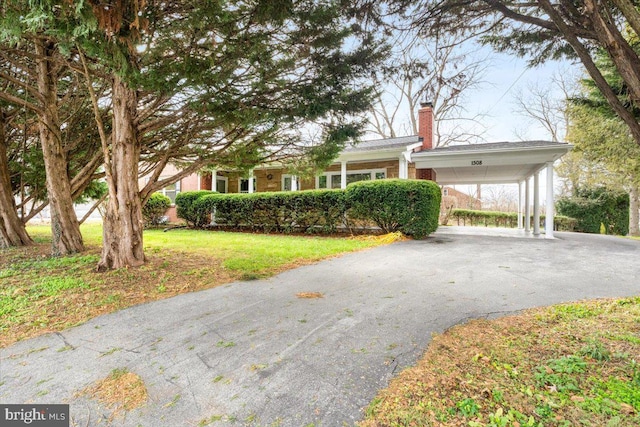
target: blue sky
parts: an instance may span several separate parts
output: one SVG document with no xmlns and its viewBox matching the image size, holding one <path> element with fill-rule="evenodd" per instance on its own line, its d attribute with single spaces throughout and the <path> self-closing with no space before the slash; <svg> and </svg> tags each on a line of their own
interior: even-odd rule
<svg viewBox="0 0 640 427">
<path fill-rule="evenodd" d="M 486 83 L 479 89 L 468 95 L 468 110 L 487 114 L 482 122 L 486 127 L 485 139 L 489 142 L 518 140 L 517 132 L 524 133 L 528 139 L 549 139 L 549 133 L 540 125 L 516 113 L 515 96 L 520 91 L 525 91 L 529 85 L 549 86 L 555 72 L 566 72 L 569 68 L 579 73 L 580 68 L 576 65 L 572 66 L 567 62 L 550 61 L 536 68 L 528 68 L 525 60 L 517 58 L 512 55 L 490 53 L 492 63 L 485 77 Z M 556 92 L 556 96 L 560 99 L 563 95 Z"/>
</svg>

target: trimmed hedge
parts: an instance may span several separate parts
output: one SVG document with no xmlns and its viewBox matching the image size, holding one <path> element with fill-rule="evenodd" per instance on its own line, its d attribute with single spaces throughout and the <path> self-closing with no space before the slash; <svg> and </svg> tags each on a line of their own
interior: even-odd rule
<svg viewBox="0 0 640 427">
<path fill-rule="evenodd" d="M 167 210 L 171 206 L 171 202 L 170 198 L 160 193 L 153 193 L 142 208 L 142 214 L 146 226 L 156 226 L 161 224 Z"/>
<path fill-rule="evenodd" d="M 437 229 L 440 200 L 439 186 L 429 181 L 379 180 L 351 184 L 346 190 L 310 190 L 306 191 L 241 194 L 220 194 L 206 191 L 181 193 L 182 197 L 177 197 L 178 215 L 193 227 L 202 227 L 212 222 L 212 212 L 215 225 L 269 232 L 289 233 L 294 232 L 319 233 L 332 233 L 355 220 L 362 220 L 366 223 L 375 224 L 386 232 L 400 231 L 416 238 L 424 237 Z"/>
<path fill-rule="evenodd" d="M 425 237 L 437 229 L 440 209 L 441 193 L 439 186 L 435 182 L 424 180 L 412 180 L 386 179 L 388 180 L 362 181 L 349 185 L 346 190 L 347 197 L 350 207 L 349 216 L 356 219 L 371 220 L 386 233 L 399 231 L 419 239 Z"/>
<path fill-rule="evenodd" d="M 625 192 L 606 189 L 607 188 L 592 188 L 588 189 L 579 189 L 576 195 L 572 197 L 558 199 L 556 206 L 559 212 L 577 219 L 577 223 L 576 230 L 589 233 L 601 233 L 601 224 L 603 224 L 606 234 L 627 235 L 629 224 L 629 195 Z"/>
<path fill-rule="evenodd" d="M 457 220 L 457 225 L 467 225 L 467 221 L 472 226 L 476 226 L 480 225 L 512 228 L 516 228 L 518 222 L 517 213 L 513 212 L 485 211 L 461 209 L 453 209 L 450 215 Z M 575 231 L 577 222 L 575 218 L 559 215 L 554 216 L 554 230 L 559 231 Z M 545 225 L 545 215 L 541 213 L 540 218 L 541 226 Z M 533 216 L 531 216 L 530 221 L 531 226 L 533 226 Z"/>
<path fill-rule="evenodd" d="M 176 195 L 175 203 L 177 216 L 185 220 L 190 227 L 201 228 L 208 224 L 209 222 L 208 214 L 203 216 L 202 212 L 195 211 L 195 203 L 200 197 L 211 194 L 216 192 L 205 190 L 201 190 L 199 191 L 181 192 Z"/>
<path fill-rule="evenodd" d="M 344 221 L 344 217 L 347 207 L 345 195 L 342 190 L 312 190 L 296 192 L 269 192 L 246 194 L 226 194 L 204 195 L 196 201 L 194 210 L 202 214 L 215 212 L 215 224 L 237 228 L 246 228 L 268 232 L 290 233 L 294 231 L 312 233 L 333 233 Z"/>
</svg>

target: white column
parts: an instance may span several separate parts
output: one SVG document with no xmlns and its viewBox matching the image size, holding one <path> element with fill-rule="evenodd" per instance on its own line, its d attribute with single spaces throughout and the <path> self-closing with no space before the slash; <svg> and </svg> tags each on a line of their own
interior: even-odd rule
<svg viewBox="0 0 640 427">
<path fill-rule="evenodd" d="M 248 181 L 248 193 L 254 193 L 254 189 L 253 178 L 254 178 L 253 169 L 251 169 L 249 174 Z"/>
<path fill-rule="evenodd" d="M 400 155 L 399 160 L 399 174 L 398 178 L 403 179 L 408 179 L 408 161 L 406 157 L 405 153 L 404 153 Z"/>
<path fill-rule="evenodd" d="M 291 191 L 296 191 L 298 190 L 297 181 L 297 176 L 293 175 L 291 177 Z"/>
<path fill-rule="evenodd" d="M 217 191 L 217 170 L 214 169 L 211 173 L 212 179 L 211 190 L 213 191 Z"/>
<path fill-rule="evenodd" d="M 545 238 L 554 238 L 553 230 L 554 226 L 554 195 L 553 174 L 554 176 L 553 162 L 547 162 L 546 191 L 546 199 Z"/>
<path fill-rule="evenodd" d="M 342 162 L 341 163 L 341 189 L 345 189 L 347 185 L 347 163 L 348 162 L 344 161 Z"/>
<path fill-rule="evenodd" d="M 534 200 L 533 202 L 534 204 L 533 209 L 534 207 L 534 220 L 533 218 L 534 225 L 533 229 L 534 229 L 533 233 L 536 237 L 540 234 L 540 201 L 539 192 L 540 194 L 539 187 L 539 172 L 534 173 L 534 192 L 533 196 Z"/>
<path fill-rule="evenodd" d="M 525 207 L 524 224 L 525 222 L 524 228 L 526 232 L 530 232 L 530 218 L 531 214 L 530 199 L 530 176 L 525 181 Z"/>
<path fill-rule="evenodd" d="M 522 207 L 523 199 L 522 190 L 523 184 L 522 182 L 518 182 L 518 203 L 517 216 L 518 214 L 517 223 L 517 228 L 522 230 L 523 226 L 523 217 L 522 219 L 523 211 Z"/>
</svg>

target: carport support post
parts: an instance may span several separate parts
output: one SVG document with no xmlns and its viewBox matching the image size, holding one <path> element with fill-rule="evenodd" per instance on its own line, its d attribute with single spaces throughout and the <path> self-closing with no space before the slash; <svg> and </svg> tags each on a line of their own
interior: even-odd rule
<svg viewBox="0 0 640 427">
<path fill-rule="evenodd" d="M 534 236 L 538 236 L 540 233 L 540 200 L 539 194 L 540 196 L 539 185 L 539 172 L 534 173 L 534 196 L 533 194 L 534 200 L 534 216 L 533 223 L 534 233 L 533 231 Z"/>
<path fill-rule="evenodd" d="M 545 237 L 550 239 L 554 238 L 554 197 L 553 174 L 554 176 L 553 162 L 547 162 L 547 166 L 546 170 L 547 174 L 546 181 L 546 198 Z"/>
<path fill-rule="evenodd" d="M 212 191 L 217 192 L 217 169 L 216 171 L 215 169 L 211 171 L 212 180 L 211 189 Z"/>
<path fill-rule="evenodd" d="M 342 160 L 341 165 L 341 189 L 346 189 L 347 183 L 347 162 Z"/>
<path fill-rule="evenodd" d="M 525 226 L 525 232 L 530 232 L 530 225 L 531 221 L 530 218 L 531 214 L 530 205 L 530 177 L 526 177 L 528 178 L 525 181 L 525 214 L 524 218 Z"/>
<path fill-rule="evenodd" d="M 523 212 L 522 205 L 523 201 L 522 196 L 522 192 L 523 182 L 518 182 L 518 211 L 517 228 L 522 230 L 523 226 L 523 217 L 522 219 Z"/>
</svg>

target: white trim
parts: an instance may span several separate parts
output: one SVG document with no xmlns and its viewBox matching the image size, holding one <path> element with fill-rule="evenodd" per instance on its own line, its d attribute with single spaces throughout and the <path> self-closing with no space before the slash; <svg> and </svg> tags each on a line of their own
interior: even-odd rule
<svg viewBox="0 0 640 427">
<path fill-rule="evenodd" d="M 347 183 L 347 162 L 342 160 L 341 165 L 341 189 L 346 189 Z M 328 186 L 332 186 L 329 180 L 328 182 Z"/>
<path fill-rule="evenodd" d="M 216 181 L 215 186 L 216 189 L 213 191 L 219 192 L 219 190 L 217 188 L 217 180 L 221 180 L 225 182 L 225 193 L 229 193 L 229 181 L 228 177 L 224 176 L 216 176 L 214 180 L 212 177 L 212 187 L 214 186 L 213 181 Z"/>
<path fill-rule="evenodd" d="M 315 188 L 319 190 L 319 177 L 326 176 L 327 185 L 326 189 L 332 189 L 332 176 L 341 176 L 341 187 L 342 189 L 346 188 L 346 183 L 347 179 L 343 177 L 343 172 L 342 170 L 339 172 L 326 172 L 320 175 L 316 176 L 316 182 Z M 350 170 L 346 171 L 346 176 L 356 174 L 363 174 L 370 173 L 371 177 L 371 180 L 376 180 L 376 173 L 384 173 L 387 179 L 387 168 L 378 168 L 376 169 L 372 169 Z"/>
<path fill-rule="evenodd" d="M 297 176 L 289 174 L 282 174 L 281 177 L 281 191 L 294 191 L 298 191 L 299 187 L 298 183 L 299 179 Z M 291 188 L 290 190 L 286 190 L 285 187 L 285 179 L 287 178 L 291 179 Z"/>
<path fill-rule="evenodd" d="M 238 193 L 246 194 L 251 193 L 253 193 L 253 189 L 257 186 L 256 185 L 252 185 L 254 180 L 257 182 L 256 177 L 251 175 L 250 178 L 241 178 L 243 177 L 238 178 Z M 243 180 L 247 180 L 248 182 L 248 191 L 244 193 L 241 189 Z"/>
</svg>

